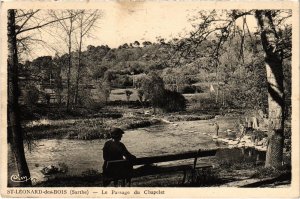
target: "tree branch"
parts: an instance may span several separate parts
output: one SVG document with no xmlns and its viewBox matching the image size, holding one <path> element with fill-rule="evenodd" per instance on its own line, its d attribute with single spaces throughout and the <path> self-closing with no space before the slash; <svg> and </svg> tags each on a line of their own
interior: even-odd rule
<svg viewBox="0 0 300 199">
<path fill-rule="evenodd" d="M 67 19 L 71 18 L 70 17 L 69 15 L 68 17 L 66 17 L 59 19 L 54 20 L 40 25 L 33 27 L 25 29 L 22 30 L 17 33 L 18 34 L 28 31 L 41 28 L 50 24 L 61 21 Z"/>
<path fill-rule="evenodd" d="M 17 33 L 18 35 L 24 26 L 30 19 L 32 17 L 38 12 L 41 10 L 37 10 L 29 14 L 29 16 L 27 18 L 19 28 L 17 32 L 16 31 L 16 35 Z"/>
</svg>

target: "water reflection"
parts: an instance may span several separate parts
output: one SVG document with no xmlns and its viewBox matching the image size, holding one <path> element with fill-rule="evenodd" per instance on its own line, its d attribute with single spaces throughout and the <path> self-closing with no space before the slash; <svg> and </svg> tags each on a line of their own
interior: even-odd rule
<svg viewBox="0 0 300 199">
<path fill-rule="evenodd" d="M 171 124 L 154 126 L 133 130 L 126 131 L 122 141 L 127 147 L 129 151 L 136 155 L 138 157 L 153 156 L 158 155 L 184 152 L 192 150 L 214 148 L 221 146 L 221 144 L 213 141 L 211 137 L 205 134 L 212 132 L 211 128 L 206 121 L 194 123 L 192 122 L 177 126 Z M 106 140 L 93 140 L 89 141 L 85 140 L 52 139 L 52 140 L 43 139 L 43 140 L 36 141 L 36 146 L 31 152 L 27 151 L 26 156 L 31 175 L 39 181 L 45 180 L 44 177 L 40 171 L 43 167 L 54 164 L 63 163 L 68 166 L 68 175 L 77 175 L 89 169 L 98 170 L 100 173 L 103 162 L 102 155 L 102 148 Z M 244 158 L 244 154 L 248 153 L 248 151 L 241 152 L 240 150 L 226 150 L 217 153 L 217 158 Z M 9 174 L 16 172 L 13 162 L 13 158 L 9 154 Z M 198 132 L 200 128 L 202 132 Z"/>
</svg>

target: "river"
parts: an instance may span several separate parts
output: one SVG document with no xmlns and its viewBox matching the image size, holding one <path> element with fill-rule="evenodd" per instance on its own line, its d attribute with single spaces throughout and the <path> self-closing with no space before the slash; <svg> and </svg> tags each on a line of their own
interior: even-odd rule
<svg viewBox="0 0 300 199">
<path fill-rule="evenodd" d="M 193 150 L 215 148 L 219 146 L 219 144 L 213 141 L 209 134 L 213 132 L 212 120 L 204 120 L 202 121 L 193 121 L 177 122 L 173 124 L 165 124 L 125 131 L 122 141 L 126 146 L 129 151 L 138 157 L 151 156 L 166 154 L 177 153 Z M 89 169 L 96 170 L 101 172 L 103 163 L 102 154 L 102 149 L 106 140 L 80 140 L 58 139 L 44 139 L 35 141 L 35 147 L 30 151 L 26 150 L 26 158 L 32 177 L 39 181 L 46 180 L 40 170 L 44 167 L 50 165 L 54 165 L 60 163 L 64 163 L 68 168 L 68 175 L 79 175 L 83 172 Z M 224 121 L 218 120 L 220 131 L 226 130 L 228 128 L 233 128 L 235 121 L 235 118 Z M 9 154 L 9 175 L 13 174 L 16 170 L 15 170 L 12 156 Z"/>
</svg>

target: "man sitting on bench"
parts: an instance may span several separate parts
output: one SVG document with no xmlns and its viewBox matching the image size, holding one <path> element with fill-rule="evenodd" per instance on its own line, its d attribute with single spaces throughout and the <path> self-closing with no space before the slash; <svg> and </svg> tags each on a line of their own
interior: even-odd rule
<svg viewBox="0 0 300 199">
<path fill-rule="evenodd" d="M 122 178 L 122 186 L 125 186 L 125 178 L 127 182 L 130 185 L 131 180 L 129 176 L 133 169 L 132 165 L 130 161 L 134 160 L 136 157 L 130 153 L 122 142 L 120 142 L 122 137 L 124 133 L 124 131 L 119 128 L 113 128 L 111 131 L 111 139 L 105 143 L 104 147 L 103 148 L 103 157 L 104 161 L 103 168 L 103 186 L 108 186 L 113 179 L 114 183 L 114 187 L 118 185 L 118 180 Z M 130 160 L 123 163 L 126 165 L 122 165 L 121 168 L 117 168 L 111 167 L 108 163 L 108 161 L 112 161 L 125 160 L 123 159 Z"/>
</svg>

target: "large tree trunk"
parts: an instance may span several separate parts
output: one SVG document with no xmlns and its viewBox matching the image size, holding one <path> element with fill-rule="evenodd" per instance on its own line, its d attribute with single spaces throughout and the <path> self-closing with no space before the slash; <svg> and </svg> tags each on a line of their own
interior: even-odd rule
<svg viewBox="0 0 300 199">
<path fill-rule="evenodd" d="M 265 62 L 267 74 L 268 92 L 268 111 L 269 127 L 268 132 L 269 142 L 267 150 L 265 167 L 277 167 L 282 165 L 283 154 L 284 128 L 284 90 L 283 86 L 284 76 L 283 77 L 282 51 L 278 47 L 278 38 L 272 17 L 273 11 L 269 10 L 258 10 L 255 14 L 258 24 L 260 28 L 262 44 L 265 52 Z"/>
<path fill-rule="evenodd" d="M 30 174 L 26 160 L 24 151 L 23 138 L 23 134 L 20 122 L 20 118 L 18 102 L 18 60 L 16 39 L 15 18 L 15 10 L 8 10 L 8 131 L 10 135 L 8 135 L 10 144 L 11 144 L 11 149 L 14 155 L 17 169 L 20 177 L 27 180 L 18 184 L 21 186 L 31 186 L 32 184 L 30 178 Z"/>
</svg>

